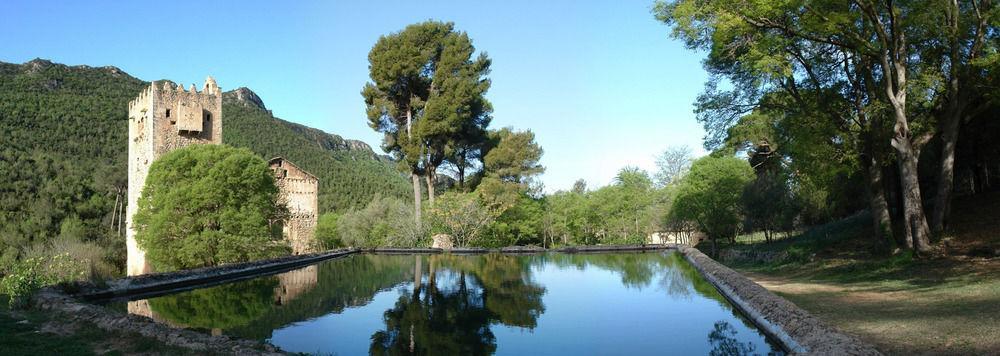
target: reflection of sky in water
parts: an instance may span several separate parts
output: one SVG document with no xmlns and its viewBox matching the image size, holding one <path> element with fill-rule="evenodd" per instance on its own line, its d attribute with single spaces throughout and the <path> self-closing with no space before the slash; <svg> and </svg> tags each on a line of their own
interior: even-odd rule
<svg viewBox="0 0 1000 356">
<path fill-rule="evenodd" d="M 369 304 L 361 307 L 348 308 L 339 314 L 331 314 L 310 320 L 299 322 L 274 330 L 272 338 L 268 341 L 288 352 L 317 353 L 335 352 L 341 355 L 358 355 L 367 354 L 371 343 L 370 338 L 375 332 L 384 328 L 382 314 L 393 306 L 401 294 L 397 287 L 389 290 L 378 293 Z M 407 290 L 412 288 L 412 282 L 406 286 Z"/>
<path fill-rule="evenodd" d="M 667 273 L 657 273 L 650 286 L 627 288 L 623 287 L 621 274 L 591 266 L 581 271 L 574 266 L 562 267 L 549 264 L 533 268 L 533 279 L 548 288 L 543 298 L 546 310 L 539 318 L 537 328 L 531 330 L 494 324 L 492 329 L 497 338 L 497 354 L 511 355 L 650 354 L 664 354 L 692 355 L 707 354 L 712 349 L 707 337 L 716 321 L 725 320 L 735 329 L 742 342 L 752 341 L 756 350 L 764 350 L 765 355 L 770 348 L 759 334 L 734 318 L 728 307 L 708 298 L 692 298 L 696 293 L 691 285 L 687 285 L 688 295 L 669 293 L 657 283 Z"/>
<path fill-rule="evenodd" d="M 736 316 L 729 305 L 678 254 L 661 253 L 601 255 L 439 256 L 416 256 L 358 256 L 325 262 L 307 273 L 290 273 L 306 286 L 286 295 L 286 305 L 271 306 L 273 313 L 250 322 L 261 327 L 270 342 L 289 352 L 349 355 L 368 354 L 373 346 L 373 337 L 381 331 L 383 345 L 405 353 L 416 324 L 417 342 L 435 350 L 441 346 L 478 345 L 471 353 L 493 351 L 505 355 L 606 354 L 707 354 L 714 350 L 768 354 L 772 349 L 763 336 L 744 320 Z M 422 289 L 418 299 L 413 299 L 414 271 L 420 269 Z M 225 330 L 239 336 L 257 329 Z M 436 271 L 435 288 L 429 286 L 431 268 Z M 324 301 L 334 301 L 344 309 L 322 306 Z M 455 330 L 485 330 L 485 334 L 464 332 Z M 467 294 L 459 285 L 464 280 Z M 452 327 L 441 327 L 443 320 Z"/>
</svg>

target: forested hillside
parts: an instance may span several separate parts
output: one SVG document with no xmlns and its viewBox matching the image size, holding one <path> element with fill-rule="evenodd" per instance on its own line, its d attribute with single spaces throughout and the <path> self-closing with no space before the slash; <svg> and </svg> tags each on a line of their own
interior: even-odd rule
<svg viewBox="0 0 1000 356">
<path fill-rule="evenodd" d="M 236 92 L 248 90 L 241 88 L 224 94 L 223 109 L 223 142 L 230 145 L 248 148 L 266 158 L 282 156 L 317 176 L 320 181 L 319 203 L 321 212 L 342 211 L 351 207 L 364 206 L 377 194 L 404 197 L 408 195 L 409 185 L 387 157 L 375 154 L 368 145 L 359 141 L 349 140 L 312 128 L 278 119 L 262 106 L 256 106 L 252 101 L 240 100 Z"/>
<path fill-rule="evenodd" d="M 116 200 L 120 189 L 126 185 L 127 130 L 127 105 L 148 83 L 113 67 L 68 66 L 37 59 L 23 64 L 0 63 L 0 178 L 0 239 L 0 269 L 13 260 L 43 249 L 40 243 L 67 241 L 100 247 L 110 265 L 121 265 L 124 259 L 124 240 L 114 228 Z M 274 118 L 258 99 L 254 102 L 234 92 L 226 93 L 223 106 L 224 142 L 234 146 L 246 147 L 266 158 L 284 156 L 320 178 L 320 211 L 340 210 L 367 203 L 375 195 L 406 195 L 408 183 L 397 173 L 392 162 L 375 154 L 364 144 Z M 241 94 L 253 94 L 247 88 Z"/>
</svg>

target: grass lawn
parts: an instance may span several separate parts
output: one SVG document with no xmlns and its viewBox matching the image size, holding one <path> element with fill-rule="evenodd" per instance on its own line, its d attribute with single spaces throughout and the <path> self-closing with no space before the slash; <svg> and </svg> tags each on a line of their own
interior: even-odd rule
<svg viewBox="0 0 1000 356">
<path fill-rule="evenodd" d="M 1000 258 L 977 256 L 979 250 L 996 248 L 1000 229 L 1000 209 L 993 210 L 1000 198 L 993 194 L 990 202 L 977 201 L 959 202 L 953 223 L 960 223 L 937 244 L 942 251 L 931 257 L 916 259 L 903 255 L 888 257 L 870 253 L 871 242 L 867 235 L 868 217 L 861 215 L 807 231 L 799 235 L 770 244 L 750 243 L 739 248 L 791 251 L 787 260 L 771 263 L 726 263 L 763 286 L 842 330 L 868 341 L 887 354 L 1000 354 Z M 974 213 L 967 212 L 969 205 L 977 206 Z"/>
<path fill-rule="evenodd" d="M 6 296 L 0 295 L 0 355 L 122 355 L 126 354 L 159 355 L 179 355 L 196 354 L 185 349 L 164 345 L 156 340 L 126 331 L 118 332 L 107 332 L 91 324 L 82 322 L 70 322 L 63 320 L 56 320 L 48 313 L 29 310 L 9 310 Z"/>
</svg>

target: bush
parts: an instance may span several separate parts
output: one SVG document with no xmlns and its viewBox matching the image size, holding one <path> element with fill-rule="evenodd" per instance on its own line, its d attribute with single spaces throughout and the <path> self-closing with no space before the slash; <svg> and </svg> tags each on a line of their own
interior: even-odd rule
<svg viewBox="0 0 1000 356">
<path fill-rule="evenodd" d="M 13 264 L 0 282 L 0 292 L 9 296 L 9 303 L 12 308 L 25 306 L 33 293 L 44 286 L 82 280 L 86 278 L 89 272 L 89 268 L 85 262 L 73 260 L 69 254 L 64 253 L 50 257 L 37 257 L 24 259 Z"/>
<path fill-rule="evenodd" d="M 337 233 L 337 223 L 340 217 L 340 215 L 333 213 L 328 213 L 320 215 L 315 232 L 316 239 L 320 244 L 323 249 L 332 249 L 346 246 Z"/>
<path fill-rule="evenodd" d="M 453 237 L 456 246 L 462 247 L 479 244 L 484 231 L 494 222 L 495 216 L 485 209 L 474 194 L 450 192 L 438 197 L 435 206 L 427 211 L 434 233 L 445 233 Z"/>
<path fill-rule="evenodd" d="M 424 231 L 416 226 L 413 215 L 413 207 L 396 198 L 376 197 L 362 210 L 351 210 L 336 220 L 336 233 L 344 245 L 363 248 L 386 247 L 414 247 L 419 245 L 427 239 Z"/>
<path fill-rule="evenodd" d="M 146 258 L 155 269 L 161 272 L 249 261 L 288 254 L 290 249 L 274 225 L 288 213 L 278 201 L 278 192 L 272 172 L 265 161 L 247 150 L 220 145 L 194 145 L 172 151 L 157 160 L 152 164 L 138 204 L 138 211 L 135 216 L 136 241 L 146 252 Z"/>
</svg>

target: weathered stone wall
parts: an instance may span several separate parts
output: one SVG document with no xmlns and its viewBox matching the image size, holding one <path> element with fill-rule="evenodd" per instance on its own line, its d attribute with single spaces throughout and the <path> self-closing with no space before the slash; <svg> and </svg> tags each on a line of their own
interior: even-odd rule
<svg viewBox="0 0 1000 356">
<path fill-rule="evenodd" d="M 775 295 L 747 278 L 712 259 L 693 247 L 678 246 L 678 249 L 692 265 L 728 299 L 762 330 L 780 341 L 791 354 L 828 355 L 881 355 L 874 347 L 853 336 L 843 333 L 827 324 L 785 299 Z"/>
<path fill-rule="evenodd" d="M 270 159 L 269 164 L 275 175 L 277 185 L 280 193 L 279 201 L 285 204 L 289 211 L 289 218 L 283 227 L 283 235 L 291 246 L 294 254 L 310 253 L 317 250 L 317 243 L 315 237 L 315 231 L 318 220 L 318 189 L 319 185 L 318 178 L 307 172 L 290 162 L 280 157 Z"/>
<path fill-rule="evenodd" d="M 138 201 L 150 167 L 154 160 L 172 150 L 194 144 L 222 144 L 222 132 L 221 91 L 214 80 L 208 76 L 201 93 L 197 91 L 193 85 L 187 90 L 168 82 L 154 82 L 129 104 L 128 137 L 128 198 L 126 216 L 127 275 L 137 275 L 153 272 L 145 259 L 144 252 L 136 245 L 133 218 L 137 210 Z"/>
</svg>

